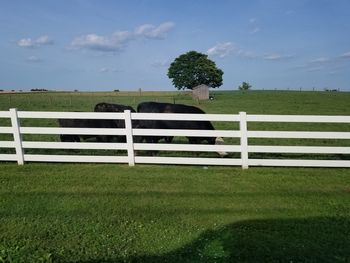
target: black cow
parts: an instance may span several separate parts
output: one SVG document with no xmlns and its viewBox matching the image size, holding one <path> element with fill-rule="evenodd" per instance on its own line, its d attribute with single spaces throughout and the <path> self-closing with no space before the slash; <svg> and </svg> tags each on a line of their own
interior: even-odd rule
<svg viewBox="0 0 350 263">
<path fill-rule="evenodd" d="M 109 119 L 59 119 L 58 121 L 60 127 L 81 128 L 125 128 L 125 123 L 124 119 L 117 119 L 113 120 Z M 96 138 L 96 141 L 101 142 L 110 142 L 112 141 L 123 142 L 127 141 L 125 136 L 111 135 L 75 135 L 61 134 L 60 138 L 62 142 L 78 142 L 92 138 Z M 129 110 L 135 113 L 135 111 L 132 107 L 123 105 L 104 103 L 98 103 L 94 108 L 94 112 L 124 112 L 124 110 Z M 137 125 L 133 121 L 133 125 Z"/>
<path fill-rule="evenodd" d="M 102 102 L 95 105 L 94 110 L 96 112 L 124 112 L 125 110 L 129 110 L 132 112 L 137 112 L 131 106 L 116 104 L 114 104 Z"/>
<path fill-rule="evenodd" d="M 71 128 L 117 128 L 117 125 L 114 120 L 109 120 L 89 119 L 58 119 L 58 122 L 60 127 Z M 72 135 L 68 134 L 62 134 L 61 133 L 60 138 L 62 142 L 80 142 L 82 138 L 82 140 L 86 140 L 92 138 L 96 138 L 96 141 L 101 142 L 109 142 L 113 140 L 116 136 L 104 135 L 80 135 L 76 134 Z"/>
<path fill-rule="evenodd" d="M 182 129 L 205 130 L 214 130 L 213 125 L 208 121 L 182 121 L 160 120 L 142 120 L 139 124 L 140 128 L 167 129 Z M 180 104 L 161 103 L 155 102 L 143 102 L 138 105 L 137 110 L 138 112 L 151 113 L 181 113 L 202 114 L 206 113 L 197 107 Z M 205 140 L 208 144 L 215 144 L 215 137 L 187 137 L 190 143 L 195 144 L 199 144 Z M 147 142 L 156 142 L 165 137 L 153 136 L 149 136 L 145 138 Z M 165 140 L 170 143 L 173 137 L 166 137 Z"/>
<path fill-rule="evenodd" d="M 132 112 L 136 112 L 135 109 L 130 106 L 117 104 L 114 104 L 102 102 L 95 105 L 94 110 L 96 112 L 124 112 L 125 110 L 129 110 Z M 125 120 L 123 119 L 115 119 L 117 120 L 113 120 L 118 128 L 125 128 Z M 126 137 L 124 136 L 117 136 L 118 138 L 118 142 L 126 142 Z M 138 121 L 136 120 L 132 120 L 132 127 L 137 129 L 138 125 Z M 138 142 L 142 139 L 138 137 L 134 137 L 134 142 Z"/>
</svg>

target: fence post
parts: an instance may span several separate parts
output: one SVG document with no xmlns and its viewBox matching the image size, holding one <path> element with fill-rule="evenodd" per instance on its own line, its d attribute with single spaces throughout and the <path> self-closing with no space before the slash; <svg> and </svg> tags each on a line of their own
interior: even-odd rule
<svg viewBox="0 0 350 263">
<path fill-rule="evenodd" d="M 240 120 L 240 129 L 241 135 L 240 137 L 241 151 L 242 169 L 248 169 L 248 146 L 247 127 L 247 119 L 246 112 L 239 112 Z"/>
<path fill-rule="evenodd" d="M 17 109 L 16 108 L 12 108 L 10 109 L 11 123 L 13 131 L 13 135 L 14 139 L 15 147 L 17 158 L 18 165 L 23 165 L 24 163 L 24 158 L 22 144 L 22 140 L 20 132 L 20 125 L 17 113 Z"/>
<path fill-rule="evenodd" d="M 131 116 L 131 112 L 130 110 L 126 110 L 124 111 L 125 117 L 125 122 L 126 138 L 127 148 L 128 160 L 129 166 L 134 166 L 135 164 L 134 148 L 133 141 L 132 123 Z"/>
</svg>

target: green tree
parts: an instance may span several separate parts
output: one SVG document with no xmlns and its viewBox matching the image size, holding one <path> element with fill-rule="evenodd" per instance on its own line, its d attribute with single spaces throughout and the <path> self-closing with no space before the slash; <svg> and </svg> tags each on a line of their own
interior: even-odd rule
<svg viewBox="0 0 350 263">
<path fill-rule="evenodd" d="M 172 81 L 173 85 L 179 90 L 184 89 L 192 89 L 200 84 L 204 84 L 212 88 L 216 88 L 222 85 L 223 80 L 222 79 L 223 71 L 217 68 L 215 62 L 209 59 L 207 55 L 195 51 L 191 51 L 177 57 L 171 64 L 168 70 L 168 76 Z"/>
<path fill-rule="evenodd" d="M 242 82 L 242 83 L 238 88 L 239 90 L 243 90 L 243 91 L 251 89 L 252 86 L 247 82 Z"/>
</svg>

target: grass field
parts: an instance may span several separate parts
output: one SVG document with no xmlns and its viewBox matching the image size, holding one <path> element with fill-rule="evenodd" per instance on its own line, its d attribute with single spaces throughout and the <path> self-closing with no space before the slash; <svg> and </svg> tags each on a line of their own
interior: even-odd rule
<svg viewBox="0 0 350 263">
<path fill-rule="evenodd" d="M 235 167 L 169 166 L 138 165 L 131 168 L 126 165 L 86 164 L 51 164 L 29 163 L 19 167 L 14 163 L 0 163 L 0 262 L 350 262 L 350 169 L 274 168 L 251 168 L 245 171 Z M 10 95 L 0 94 L 0 111 L 15 107 L 21 110 L 91 111 L 96 103 L 104 101 L 136 106 L 140 101 L 155 100 L 197 105 L 209 113 L 237 113 L 241 111 L 257 114 L 291 114 L 350 115 L 350 93 L 256 91 L 244 93 L 238 92 L 216 92 L 214 101 L 203 102 L 199 105 L 187 95 L 177 93 L 115 94 L 63 94 L 47 93 Z M 268 124 L 253 124 L 252 129 L 287 129 L 291 127 L 298 129 L 320 130 L 320 126 L 314 124 L 283 126 Z M 349 125 L 329 125 L 321 129 L 350 131 Z M 218 123 L 217 128 L 235 128 L 235 124 L 228 126 Z M 58 126 L 55 122 L 49 120 L 40 124 Z M 350 145 L 348 141 L 330 143 L 334 145 Z M 34 123 L 27 120 L 22 124 L 30 126 Z M 296 142 L 285 141 L 291 145 Z M 1 125 L 7 125 L 2 119 Z"/>
<path fill-rule="evenodd" d="M 137 92 L 99 93 L 57 93 L 53 92 L 41 93 L 34 93 L 0 94 L 0 110 L 7 110 L 12 107 L 16 107 L 20 110 L 39 110 L 43 111 L 47 110 L 58 111 L 92 111 L 96 103 L 101 102 L 107 102 L 131 105 L 136 108 L 137 104 L 143 101 L 148 101 L 173 102 L 186 104 L 199 106 L 209 113 L 215 113 L 236 114 L 240 111 L 245 111 L 250 114 L 306 114 L 329 115 L 350 115 L 350 110 L 348 106 L 350 99 L 350 92 L 316 92 L 278 91 L 253 91 L 249 92 L 231 91 L 216 91 L 212 93 L 215 98 L 213 101 L 201 101 L 199 105 L 197 101 L 192 100 L 188 93 L 176 92 L 143 92 L 141 95 Z"/>
<path fill-rule="evenodd" d="M 187 93 L 173 92 L 143 92 L 140 97 L 139 92 L 89 93 L 55 93 L 51 92 L 45 93 L 0 94 L 0 110 L 7 110 L 13 106 L 21 110 L 54 111 L 93 111 L 95 105 L 100 102 L 106 102 L 129 105 L 136 108 L 139 103 L 145 101 L 173 102 L 196 106 L 209 113 L 237 114 L 241 111 L 245 111 L 249 114 L 272 114 L 317 115 L 350 115 L 350 92 L 308 92 L 286 91 L 268 91 L 236 92 L 222 91 L 213 93 L 215 99 L 211 101 L 203 101 L 199 103 L 193 100 Z M 350 124 L 284 123 L 248 123 L 248 130 L 283 130 L 338 131 L 350 131 Z M 248 144 L 269 145 L 340 146 L 350 146 L 350 140 L 274 139 L 250 139 Z M 25 119 L 21 121 L 21 126 L 39 126 L 58 127 L 58 122 L 53 119 Z M 59 135 L 24 135 L 24 140 L 59 141 Z M 235 130 L 239 129 L 238 123 L 217 122 L 213 125 L 218 129 L 231 129 Z M 271 154 L 252 154 L 252 157 L 261 158 L 268 158 L 291 157 L 291 155 Z M 343 159 L 348 156 L 327 155 L 312 156 L 312 158 Z M 53 152 L 48 150 L 28 149 L 27 153 L 37 154 Z M 239 144 L 239 139 L 228 139 L 226 143 Z M 0 119 L 0 125 L 10 125 L 9 120 Z M 0 153 L 11 153 L 11 149 L 0 149 Z M 307 155 L 294 155 L 298 158 L 311 158 Z M 6 137 L 0 135 L 0 139 L 12 139 L 11 135 Z M 91 151 L 80 151 L 80 154 L 91 154 Z M 70 154 L 68 150 L 62 150 L 58 153 Z M 93 151 L 94 154 L 106 154 L 102 151 Z M 185 142 L 180 138 L 176 138 L 175 142 Z M 204 157 L 212 155 L 205 153 L 200 153 Z M 162 152 L 161 155 L 168 156 L 168 152 Z M 176 155 L 187 156 L 186 153 L 180 153 Z M 227 157 L 237 157 L 234 153 Z M 120 151 L 121 155 L 126 154 Z"/>
</svg>

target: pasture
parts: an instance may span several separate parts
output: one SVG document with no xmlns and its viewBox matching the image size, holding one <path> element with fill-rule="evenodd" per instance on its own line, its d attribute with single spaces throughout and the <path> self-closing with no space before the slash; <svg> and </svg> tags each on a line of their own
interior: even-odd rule
<svg viewBox="0 0 350 263">
<path fill-rule="evenodd" d="M 2 162 L 0 169 L 0 262 L 258 262 L 350 262 L 350 198 L 349 169 L 303 168 L 251 168 L 247 171 L 237 167 L 170 166 L 139 165 L 131 168 L 126 165 L 86 164 L 55 164 L 29 163 L 23 166 Z M 95 104 L 102 101 L 130 105 L 136 108 L 138 103 L 144 101 L 176 102 L 200 107 L 208 113 L 237 114 L 240 110 L 251 114 L 350 115 L 350 93 L 336 92 L 282 92 L 274 91 L 228 92 L 214 92 L 215 100 L 198 103 L 186 94 L 179 93 L 58 93 L 0 94 L 0 111 L 15 107 L 21 110 L 59 111 L 92 111 Z M 337 124 L 325 125 L 292 123 L 287 125 L 260 123 L 251 128 L 262 130 L 272 128 L 286 130 L 290 128 L 314 130 L 350 131 L 349 125 Z M 350 141 L 325 141 L 321 144 L 350 146 Z M 216 128 L 236 129 L 235 124 L 214 124 Z M 58 126 L 54 120 L 44 120 L 41 125 Z M 298 141 L 284 139 L 284 144 L 298 145 Z M 263 142 L 269 144 L 279 143 L 275 138 Z M 311 145 L 321 142 L 309 140 L 302 143 Z M 32 120 L 25 120 L 23 125 L 32 126 Z M 329 158 L 349 158 L 335 155 Z M 41 140 L 48 138 L 42 135 Z"/>
</svg>

